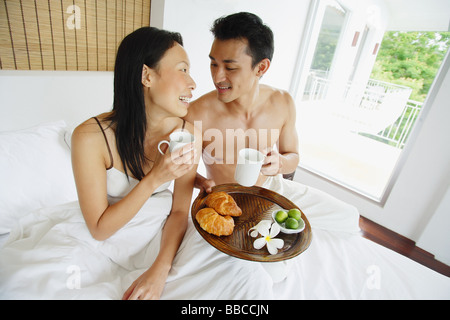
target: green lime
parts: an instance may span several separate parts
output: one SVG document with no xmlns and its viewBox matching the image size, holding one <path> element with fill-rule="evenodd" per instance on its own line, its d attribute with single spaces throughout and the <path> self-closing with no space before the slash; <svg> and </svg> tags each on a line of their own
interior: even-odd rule
<svg viewBox="0 0 450 320">
<path fill-rule="evenodd" d="M 299 227 L 296 229 L 304 229 L 305 225 L 305 223 L 303 219 L 300 219 L 299 222 Z"/>
<path fill-rule="evenodd" d="M 288 216 L 291 218 L 293 218 L 297 220 L 298 222 L 301 218 L 301 213 L 298 209 L 294 208 L 295 209 L 290 209 L 288 212 Z"/>
<path fill-rule="evenodd" d="M 279 223 L 283 223 L 288 217 L 288 213 L 286 211 L 280 210 L 275 214 L 275 220 Z"/>
<path fill-rule="evenodd" d="M 292 218 L 289 218 L 285 221 L 285 225 L 287 229 L 297 229 L 299 225 L 299 223 L 296 219 Z"/>
</svg>

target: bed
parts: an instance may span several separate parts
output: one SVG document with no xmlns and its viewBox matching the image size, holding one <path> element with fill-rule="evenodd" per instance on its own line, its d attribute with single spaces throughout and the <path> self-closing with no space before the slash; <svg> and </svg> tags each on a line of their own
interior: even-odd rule
<svg viewBox="0 0 450 320">
<path fill-rule="evenodd" d="M 68 105 L 64 112 L 47 94 L 43 100 L 35 95 L 29 97 L 36 112 L 23 112 L 27 97 L 11 97 L 15 94 L 7 86 L 17 86 L 21 79 L 12 79 L 9 73 L 0 73 L 1 100 L 9 102 L 1 104 L 0 154 L 0 299 L 120 299 L 126 289 L 152 262 L 158 249 L 159 229 L 165 219 L 140 212 L 123 230 L 106 241 L 100 242 L 91 238 L 81 217 L 71 213 L 77 205 L 77 196 L 71 169 L 70 152 L 70 135 L 73 128 L 83 119 L 108 109 L 109 96 L 99 110 L 98 101 L 94 99 L 82 105 Z M 189 219 L 189 226 L 170 273 L 162 299 L 415 299 L 450 299 L 450 279 L 403 256 L 362 237 L 359 233 L 314 229 L 312 242 L 306 251 L 289 261 L 286 278 L 277 282 L 267 274 L 265 264 L 231 257 L 215 249 L 202 238 Z M 93 79 L 87 73 L 84 77 L 68 77 L 80 96 L 91 97 L 93 92 L 107 96 L 112 93 L 107 89 L 99 93 L 98 89 L 111 80 L 111 75 Z M 55 73 L 42 73 L 37 77 L 24 75 L 25 79 L 45 88 L 46 92 L 64 94 L 63 83 L 68 76 Z M 156 196 L 146 205 L 149 210 L 169 211 L 171 202 L 171 193 L 169 189 Z M 302 208 L 306 215 L 317 207 Z"/>
</svg>

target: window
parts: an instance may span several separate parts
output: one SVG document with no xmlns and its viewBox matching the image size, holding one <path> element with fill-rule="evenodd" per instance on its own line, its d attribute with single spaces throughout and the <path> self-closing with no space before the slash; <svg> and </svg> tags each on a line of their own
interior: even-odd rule
<svg viewBox="0 0 450 320">
<path fill-rule="evenodd" d="M 322 75 L 322 78 L 328 79 L 328 74 L 332 68 L 333 59 L 335 54 L 337 45 L 339 41 L 341 32 L 345 21 L 345 10 L 337 4 L 329 4 L 325 6 L 324 15 L 321 26 L 311 66 L 310 73 L 316 73 Z"/>
<path fill-rule="evenodd" d="M 312 2 L 309 22 L 300 53 L 298 66 L 291 89 L 295 96 L 297 107 L 297 125 L 300 141 L 300 166 L 305 169 L 379 203 L 385 201 L 399 159 L 422 109 L 424 99 L 449 46 L 449 32 L 399 32 L 387 29 L 387 23 L 379 8 L 366 1 L 366 5 L 348 9 L 337 1 L 318 0 Z"/>
</svg>

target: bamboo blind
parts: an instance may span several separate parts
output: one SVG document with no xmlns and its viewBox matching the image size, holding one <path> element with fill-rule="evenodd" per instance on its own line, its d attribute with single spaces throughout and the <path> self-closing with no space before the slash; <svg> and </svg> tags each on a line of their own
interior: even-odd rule
<svg viewBox="0 0 450 320">
<path fill-rule="evenodd" d="M 113 71 L 116 50 L 123 37 L 141 26 L 148 26 L 150 21 L 150 0 L 3 0 L 0 4 L 0 69 L 25 70 L 72 70 Z"/>
</svg>

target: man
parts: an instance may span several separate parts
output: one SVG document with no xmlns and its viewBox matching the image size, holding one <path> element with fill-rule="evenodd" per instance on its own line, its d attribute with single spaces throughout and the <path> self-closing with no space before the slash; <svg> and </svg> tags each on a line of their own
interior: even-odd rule
<svg viewBox="0 0 450 320">
<path fill-rule="evenodd" d="M 305 213 L 312 226 L 324 229 L 353 232 L 358 231 L 359 215 L 355 208 L 320 191 L 282 178 L 282 174 L 288 174 L 294 172 L 298 164 L 298 140 L 295 124 L 296 118 L 294 101 L 287 92 L 259 83 L 260 79 L 269 70 L 274 50 L 273 32 L 255 14 L 241 12 L 217 19 L 211 30 L 215 38 L 209 55 L 211 62 L 211 76 L 217 90 L 208 93 L 192 103 L 186 119 L 201 128 L 203 135 L 203 159 L 207 173 L 206 179 L 197 173 L 196 186 L 209 192 L 214 185 L 235 182 L 234 175 L 239 150 L 246 147 L 257 149 L 267 155 L 256 185 L 278 192 L 297 204 Z"/>
<path fill-rule="evenodd" d="M 239 13 L 216 21 L 212 30 L 216 38 L 210 51 L 211 73 L 216 89 L 191 104 L 188 117 L 189 121 L 201 121 L 202 129 L 214 128 L 220 130 L 218 136 L 229 137 L 231 131 L 237 139 L 248 138 L 244 147 L 252 147 L 258 149 L 267 155 L 257 186 L 262 186 L 267 176 L 273 176 L 280 173 L 287 174 L 294 172 L 298 162 L 298 141 L 295 126 L 295 104 L 288 93 L 271 87 L 259 84 L 259 80 L 269 68 L 273 54 L 273 33 L 257 16 L 247 13 Z M 238 144 L 233 139 L 225 139 L 225 143 L 221 143 L 217 140 L 207 141 L 204 136 L 204 160 L 207 165 L 208 175 L 217 184 L 232 182 L 236 165 L 236 161 Z M 198 176 L 199 188 L 206 184 L 203 178 Z M 278 150 L 271 148 L 278 142 Z M 207 186 L 211 185 L 212 181 L 206 181 Z"/>
</svg>

